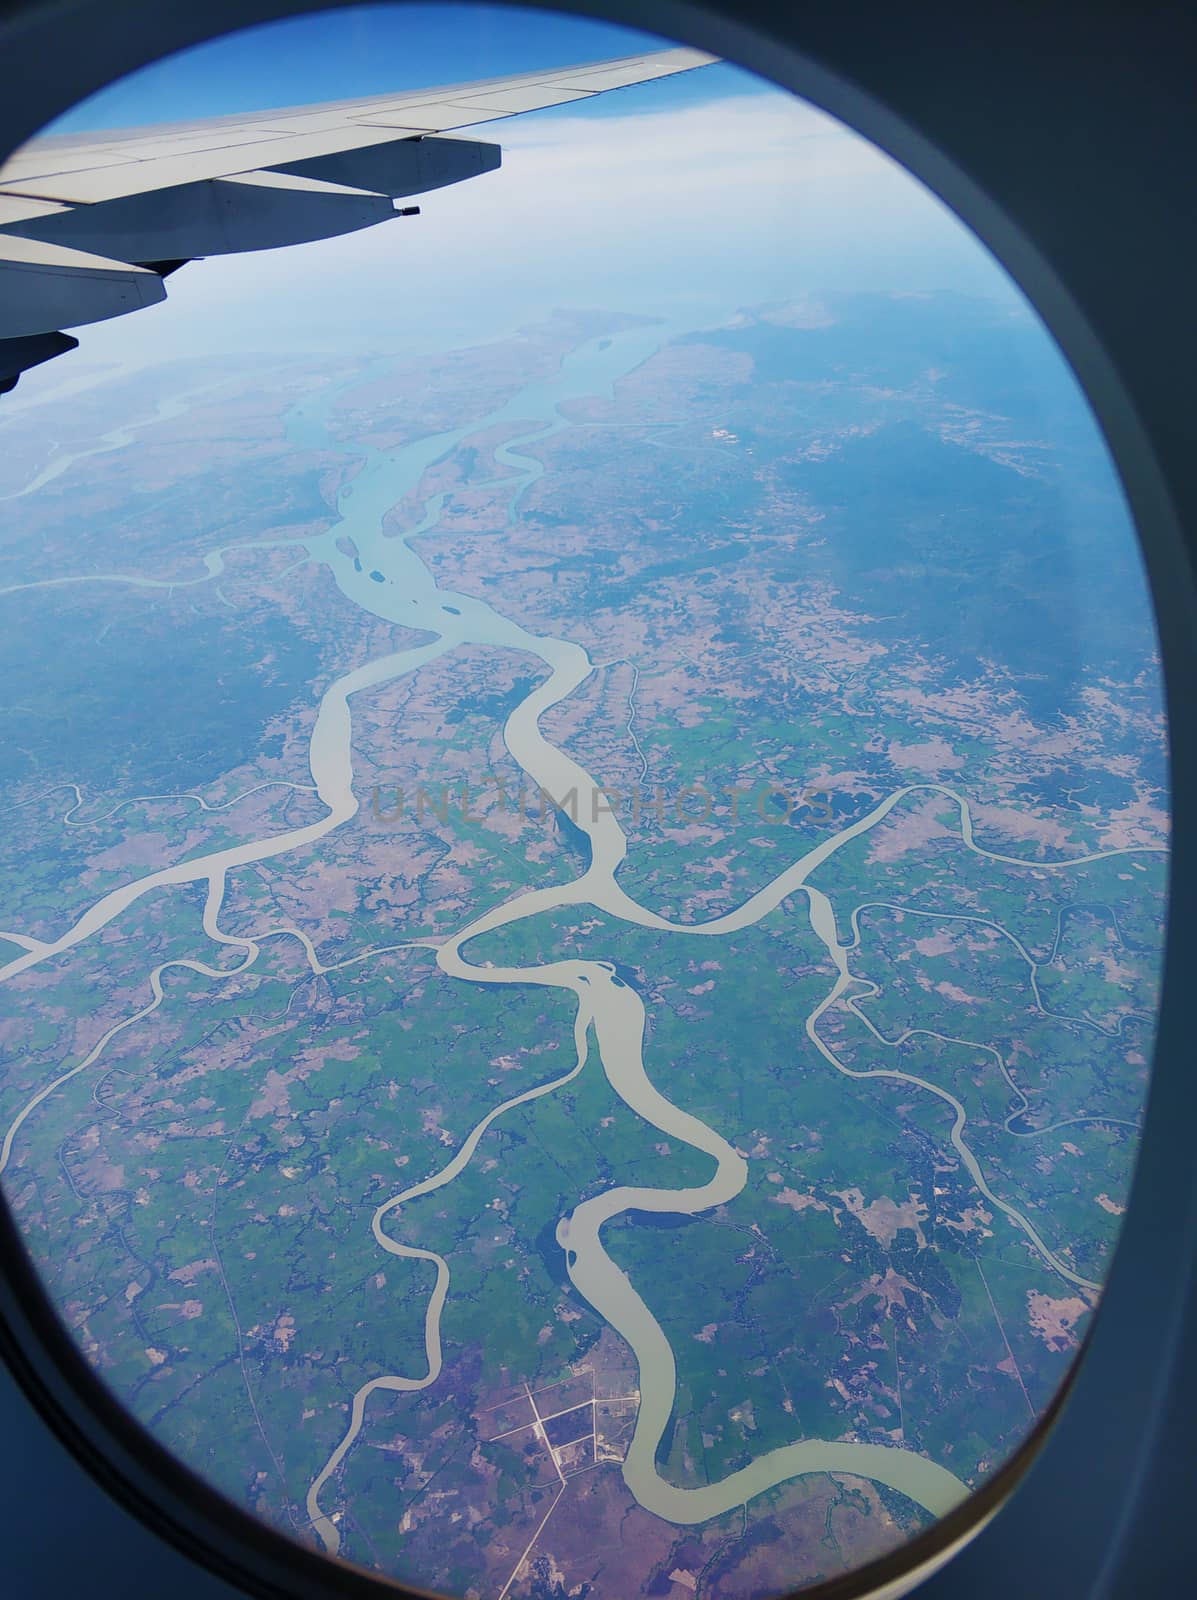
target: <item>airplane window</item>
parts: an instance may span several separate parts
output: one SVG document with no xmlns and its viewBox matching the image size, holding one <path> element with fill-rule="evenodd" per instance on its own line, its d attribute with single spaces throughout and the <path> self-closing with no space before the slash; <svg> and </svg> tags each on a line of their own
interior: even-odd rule
<svg viewBox="0 0 1197 1600">
<path fill-rule="evenodd" d="M 886 1559 L 924 1560 L 944 1519 L 1014 1472 L 1051 1417 L 1096 1311 L 1126 1204 L 1152 1053 L 1164 933 L 1168 787 L 1158 642 L 1131 516 L 1091 409 L 1042 322 L 976 238 L 900 166 L 833 118 L 741 69 L 648 34 L 512 7 L 405 5 L 316 15 L 235 34 L 135 73 L 76 108 L 0 168 L 0 581 L 4 792 L 0 1187 L 48 1298 L 96 1376 L 136 1424 L 237 1506 L 316 1553 L 452 1597 L 771 1597 L 849 1577 L 868 1593 Z"/>
</svg>

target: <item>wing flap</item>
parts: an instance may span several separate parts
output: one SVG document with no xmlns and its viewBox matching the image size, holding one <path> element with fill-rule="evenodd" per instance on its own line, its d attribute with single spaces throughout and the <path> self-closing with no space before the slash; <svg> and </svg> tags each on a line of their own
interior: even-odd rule
<svg viewBox="0 0 1197 1600">
<path fill-rule="evenodd" d="M 0 340 L 0 395 L 14 389 L 21 373 L 78 347 L 78 340 L 67 334 L 56 332 L 39 335 Z"/>
<path fill-rule="evenodd" d="M 165 286 L 157 273 L 74 249 L 5 234 L 0 236 L 0 340 L 40 335 L 142 309 L 165 298 Z"/>
<path fill-rule="evenodd" d="M 496 170 L 501 164 L 501 147 L 496 144 L 457 138 L 426 137 L 391 140 L 348 151 L 303 160 L 287 165 L 286 170 L 381 192 L 395 199 L 424 193 Z"/>
<path fill-rule="evenodd" d="M 0 228 L 13 224 L 63 212 L 68 209 L 64 205 L 54 202 L 0 194 Z"/>
<path fill-rule="evenodd" d="M 396 215 L 391 196 L 311 176 L 255 171 L 230 177 L 181 185 L 156 193 L 127 195 L 112 200 L 68 209 L 12 225 L 13 233 L 76 251 L 82 250 L 137 263 L 190 260 L 195 258 L 277 248 L 340 235 L 393 219 Z M 6 236 L 0 233 L 0 249 Z"/>
</svg>

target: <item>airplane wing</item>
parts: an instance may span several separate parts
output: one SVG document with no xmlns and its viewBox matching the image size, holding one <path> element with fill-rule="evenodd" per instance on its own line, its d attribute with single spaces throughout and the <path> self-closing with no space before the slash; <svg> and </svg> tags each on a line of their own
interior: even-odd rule
<svg viewBox="0 0 1197 1600">
<path fill-rule="evenodd" d="M 594 95 L 700 67 L 719 59 L 693 49 L 677 48 L 624 58 L 399 94 L 83 136 L 52 136 L 27 143 L 0 167 L 0 394 L 12 388 L 22 371 L 78 345 L 64 330 L 116 316 L 162 301 L 168 273 L 197 257 L 279 247 L 349 232 L 419 210 L 395 202 L 494 170 L 501 163 L 501 146 L 444 134 L 529 111 L 586 101 Z"/>
</svg>

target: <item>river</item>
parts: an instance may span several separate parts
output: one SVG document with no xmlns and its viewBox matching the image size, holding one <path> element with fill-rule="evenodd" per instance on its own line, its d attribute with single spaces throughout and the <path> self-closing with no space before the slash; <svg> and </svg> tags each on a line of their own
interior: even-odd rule
<svg viewBox="0 0 1197 1600">
<path fill-rule="evenodd" d="M 603 1225 L 629 1209 L 694 1215 L 734 1200 L 746 1182 L 746 1164 L 722 1135 L 669 1101 L 653 1084 L 643 1064 L 643 1001 L 604 961 L 569 961 L 509 968 L 475 965 L 462 952 L 470 938 L 513 922 L 583 902 L 640 927 L 715 937 L 754 925 L 793 895 L 804 896 L 808 923 L 830 966 L 831 989 L 805 1021 L 810 1040 L 833 1068 L 847 1076 L 894 1076 L 949 1103 L 955 1112 L 951 1139 L 980 1191 L 1020 1229 L 1049 1266 L 1076 1285 L 1096 1289 L 1067 1266 L 1017 1210 L 994 1193 L 966 1143 L 964 1107 L 947 1091 L 896 1069 L 849 1070 L 820 1035 L 818 1021 L 855 981 L 830 900 L 807 880 L 835 851 L 876 825 L 913 793 L 935 791 L 957 805 L 963 846 L 1014 868 L 1066 870 L 1098 855 L 1057 862 L 1023 861 L 978 845 L 967 799 L 946 785 L 918 784 L 897 789 L 867 815 L 820 841 L 733 912 L 696 927 L 673 923 L 633 900 L 614 880 L 629 846 L 613 810 L 577 817 L 592 846 L 589 867 L 570 883 L 531 890 L 492 908 L 434 947 L 441 970 L 458 981 L 492 985 L 536 983 L 574 993 L 576 1062 L 568 1074 L 504 1102 L 482 1119 L 444 1169 L 388 1198 L 371 1222 L 380 1249 L 433 1263 L 437 1276 L 425 1313 L 426 1373 L 375 1378 L 353 1395 L 346 1431 L 307 1493 L 307 1514 L 327 1550 L 337 1551 L 341 1535 L 321 1495 L 360 1433 L 370 1396 L 379 1390 L 415 1391 L 435 1382 L 442 1366 L 440 1319 L 451 1285 L 450 1264 L 440 1255 L 406 1246 L 395 1235 L 404 1205 L 452 1181 L 467 1165 L 486 1130 L 509 1109 L 561 1086 L 585 1067 L 592 1037 L 602 1069 L 621 1100 L 655 1129 L 714 1158 L 716 1173 L 704 1186 L 676 1189 L 619 1186 L 579 1204 L 560 1222 L 557 1234 L 574 1287 L 630 1347 L 638 1364 L 640 1404 L 622 1476 L 640 1505 L 671 1522 L 689 1524 L 722 1515 L 801 1472 L 850 1472 L 896 1489 L 936 1516 L 965 1498 L 968 1486 L 941 1464 L 900 1445 L 806 1438 L 768 1452 L 717 1483 L 683 1489 L 660 1476 L 655 1457 L 674 1404 L 677 1366 L 670 1344 L 638 1289 L 605 1252 Z M 659 324 L 589 341 L 567 356 L 556 376 L 529 385 L 487 416 L 388 453 L 336 442 L 327 427 L 336 389 L 296 404 L 286 418 L 291 443 L 361 461 L 361 470 L 340 493 L 337 522 L 324 534 L 302 541 L 305 558 L 326 565 L 346 599 L 378 617 L 428 633 L 431 641 L 378 658 L 332 683 L 320 703 L 308 751 L 312 783 L 327 811 L 324 818 L 149 873 L 102 896 L 55 940 L 9 935 L 23 952 L 0 970 L 2 981 L 93 936 L 142 896 L 172 883 L 207 882 L 204 931 L 244 953 L 235 970 L 195 966 L 218 980 L 253 963 L 261 939 L 289 933 L 302 939 L 312 970 L 325 971 L 308 939 L 287 927 L 234 939 L 218 927 L 228 872 L 313 845 L 355 815 L 352 698 L 469 642 L 524 652 L 546 665 L 549 675 L 509 714 L 503 731 L 507 749 L 532 782 L 554 796 L 599 789 L 591 775 L 539 731 L 542 714 L 575 691 L 595 668 L 584 648 L 569 639 L 533 634 L 477 597 L 440 588 L 409 540 L 435 523 L 443 496 L 432 496 L 421 519 L 403 538 L 383 534 L 383 516 L 417 487 L 427 467 L 468 435 L 519 419 L 528 429 L 499 449 L 500 460 L 517 472 L 507 483 L 510 507 L 543 468 L 519 449 L 569 425 L 557 409 L 565 399 L 604 394 L 674 331 Z M 105 1040 L 86 1059 L 32 1097 L 10 1126 L 0 1152 L 2 1172 L 22 1122 L 50 1092 L 96 1059 Z M 226 546 L 207 555 L 201 583 L 221 573 Z M 118 573 L 80 581 L 167 583 Z M 154 1000 L 138 1017 L 161 1002 L 160 968 L 153 973 Z"/>
</svg>

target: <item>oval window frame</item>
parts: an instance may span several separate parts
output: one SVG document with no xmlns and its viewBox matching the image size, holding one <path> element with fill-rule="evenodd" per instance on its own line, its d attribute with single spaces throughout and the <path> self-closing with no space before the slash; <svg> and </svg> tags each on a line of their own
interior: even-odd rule
<svg viewBox="0 0 1197 1600">
<path fill-rule="evenodd" d="M 653 0 L 651 19 L 631 0 L 561 1 L 544 7 L 642 28 L 648 19 L 665 36 L 730 58 L 833 114 L 899 162 L 946 203 L 990 250 L 1031 301 L 1068 359 L 1099 422 L 1129 499 L 1148 571 L 1163 653 L 1174 813 L 1183 815 L 1197 789 L 1197 735 L 1190 735 L 1180 708 L 1197 696 L 1197 604 L 1192 557 L 1172 495 L 1187 479 L 1174 444 L 1165 472 L 1140 414 L 1154 415 L 1141 380 L 1132 391 L 1124 346 L 1121 369 L 1070 284 L 1068 249 L 1040 210 L 1019 205 L 1016 193 L 996 198 L 1017 174 L 1009 160 L 987 173 L 975 142 L 936 134 L 886 79 L 884 52 L 867 48 L 859 18 L 764 16 L 767 6 L 715 0 L 704 10 L 686 0 Z M 1181 1009 L 1190 937 L 1170 916 L 1155 1058 L 1134 1185 L 1099 1314 L 1082 1352 L 1039 1428 L 1008 1463 L 961 1507 L 897 1552 L 803 1594 L 814 1600 L 901 1594 L 941 1566 L 992 1518 L 1032 1469 L 1040 1512 L 1019 1517 L 1024 1532 L 1044 1520 L 1045 1495 L 1058 1512 L 1077 1500 L 1073 1468 L 1085 1465 L 1089 1487 L 1083 1525 L 1110 1533 L 1097 1552 L 1096 1570 L 1109 1576 L 1131 1524 L 1135 1497 L 1124 1494 L 1125 1470 L 1094 1472 L 1100 1456 L 1133 1457 L 1137 1482 L 1162 1428 L 1162 1412 L 1183 1335 L 1195 1252 L 1184 1247 L 1197 1225 L 1197 1172 L 1184 1179 L 1185 1041 Z M 139 1428 L 94 1374 L 57 1319 L 0 1200 L 0 1354 L 51 1428 L 116 1499 L 175 1546 L 247 1592 L 268 1595 L 420 1594 L 417 1590 L 304 1550 L 225 1500 Z M 224 33 L 289 16 L 346 8 L 353 0 L 209 0 L 202 17 L 157 12 L 148 0 L 123 0 L 127 26 L 117 33 L 102 0 L 80 0 L 70 8 L 40 0 L 0 22 L 15 93 L 0 114 L 0 153 L 4 154 L 91 92 L 151 61 Z M 1170 870 L 1170 904 L 1184 909 L 1190 876 L 1187 844 L 1178 839 Z M 91 47 L 62 61 L 57 47 L 64 23 L 82 31 Z M 1109 1395 L 1125 1382 L 1128 1364 L 1143 1374 L 1111 1420 Z M 947 12 L 921 24 L 947 26 Z"/>
</svg>

